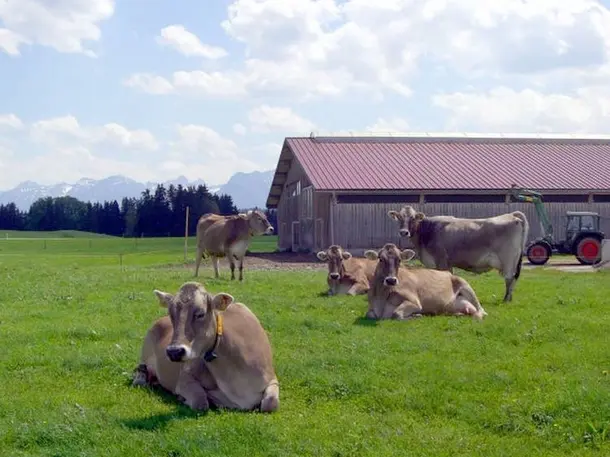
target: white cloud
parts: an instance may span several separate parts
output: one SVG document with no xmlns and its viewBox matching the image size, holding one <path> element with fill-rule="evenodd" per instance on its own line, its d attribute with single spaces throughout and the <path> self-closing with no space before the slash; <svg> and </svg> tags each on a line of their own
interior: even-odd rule
<svg viewBox="0 0 610 457">
<path fill-rule="evenodd" d="M 187 124 L 189 125 L 177 125 L 177 131 L 180 139 L 174 145 L 178 150 L 190 153 L 194 153 L 205 156 L 210 159 L 236 158 L 237 145 L 234 141 L 223 138 L 219 133 L 207 126 L 201 125 Z"/>
<path fill-rule="evenodd" d="M 162 29 L 160 35 L 157 39 L 158 43 L 172 48 L 186 56 L 197 56 L 209 59 L 219 59 L 228 55 L 226 50 L 221 47 L 209 45 L 202 43 L 196 35 L 186 30 L 185 26 L 179 25 L 171 25 Z"/>
<path fill-rule="evenodd" d="M 30 131 L 32 139 L 36 142 L 63 149 L 77 143 L 89 147 L 93 146 L 100 147 L 117 147 L 127 150 L 153 151 L 159 149 L 159 144 L 151 132 L 142 129 L 130 130 L 125 127 L 115 123 L 111 123 L 100 126 L 81 126 L 77 118 L 71 115 L 67 115 L 39 121 L 32 124 Z"/>
<path fill-rule="evenodd" d="M 221 25 L 229 36 L 245 45 L 245 60 L 242 68 L 211 73 L 182 71 L 173 74 L 171 83 L 178 93 L 225 96 L 242 95 L 246 93 L 291 95 L 300 101 L 336 97 L 355 92 L 370 96 L 374 100 L 379 100 L 383 93 L 407 97 L 412 94 L 411 83 L 424 66 L 446 66 L 466 79 L 489 78 L 506 78 L 512 75 L 532 77 L 564 70 L 579 71 L 588 65 L 590 73 L 603 67 L 610 61 L 610 11 L 596 0 L 518 2 L 514 0 L 500 0 L 491 3 L 480 0 L 383 0 L 376 2 L 356 0 L 236 0 L 228 7 L 228 17 Z M 216 93 L 217 86 L 225 89 Z M 226 86 L 236 88 L 228 92 Z"/>
<path fill-rule="evenodd" d="M 217 97 L 232 97 L 244 95 L 246 94 L 244 79 L 241 74 L 233 72 L 178 71 L 173 74 L 173 85 L 176 90 L 191 94 L 199 94 Z"/>
<path fill-rule="evenodd" d="M 410 130 L 410 126 L 408 122 L 404 119 L 395 117 L 388 119 L 382 118 L 378 118 L 376 122 L 371 125 L 366 127 L 366 130 L 370 132 L 390 133 L 393 132 L 407 132 Z"/>
<path fill-rule="evenodd" d="M 232 128 L 235 134 L 242 136 L 246 134 L 247 133 L 247 129 L 244 125 L 240 123 L 235 123 Z"/>
<path fill-rule="evenodd" d="M 14 129 L 23 129 L 23 123 L 20 118 L 13 114 L 0 114 L 0 128 L 4 127 Z"/>
<path fill-rule="evenodd" d="M 245 87 L 245 79 L 240 73 L 222 72 L 207 72 L 198 70 L 196 71 L 178 71 L 173 73 L 171 81 L 163 77 L 157 75 L 145 73 L 138 73 L 132 75 L 124 81 L 124 85 L 135 88 L 146 93 L 158 95 L 163 94 L 168 94 L 173 92 L 189 95 L 200 95 L 213 97 L 230 98 L 242 96 L 247 94 Z"/>
<path fill-rule="evenodd" d="M 170 140 L 157 140 L 149 131 L 141 129 L 129 129 L 117 123 L 108 123 L 101 125 L 84 125 L 72 114 L 36 121 L 21 131 L 15 130 L 10 135 L 0 136 L 0 166 L 5 170 L 19 170 L 18 173 L 0 173 L 0 189 L 8 189 L 25 180 L 32 180 L 42 184 L 51 184 L 63 181 L 72 183 L 85 176 L 96 179 L 118 174 L 124 175 L 140 181 L 160 181 L 182 175 L 190 179 L 203 179 L 211 185 L 224 184 L 234 173 L 268 169 L 275 165 L 280 145 L 241 146 L 231 139 L 224 137 L 209 126 L 193 124 L 176 125 Z M 127 154 L 128 150 L 147 152 L 146 154 Z M 108 154 L 114 152 L 114 158 Z"/>
<path fill-rule="evenodd" d="M 16 55 L 20 53 L 19 48 L 21 44 L 37 44 L 50 47 L 61 53 L 81 53 L 91 57 L 96 56 L 93 51 L 85 47 L 83 41 L 98 41 L 101 35 L 99 23 L 110 18 L 114 13 L 114 0 L 66 0 L 50 2 L 46 0 L 5 0 L 0 3 L 0 21 L 4 24 L 4 29 L 0 29 L 0 48 L 9 54 Z"/>
<path fill-rule="evenodd" d="M 459 92 L 448 94 L 438 94 L 433 97 L 433 104 L 447 111 L 451 115 L 447 127 L 453 130 L 501 131 L 514 133 L 535 132 L 551 132 L 610 133 L 610 89 L 606 86 L 579 89 L 570 94 L 551 93 L 547 94 L 529 89 L 519 91 L 506 87 L 499 87 L 484 93 L 469 93 Z"/>
<path fill-rule="evenodd" d="M 96 134 L 100 142 L 122 147 L 143 150 L 153 151 L 158 149 L 159 145 L 152 133 L 144 129 L 130 130 L 116 123 L 110 123 L 104 125 Z"/>
<path fill-rule="evenodd" d="M 250 153 L 253 158 L 253 161 L 260 165 L 261 170 L 273 169 L 276 167 L 282 148 L 282 144 L 271 142 L 262 144 L 252 147 Z"/>
<path fill-rule="evenodd" d="M 162 77 L 145 73 L 137 73 L 132 75 L 123 82 L 125 86 L 136 88 L 144 92 L 157 95 L 173 93 L 174 88 L 172 84 L 164 78 Z"/>
<path fill-rule="evenodd" d="M 16 56 L 20 54 L 19 50 L 19 46 L 26 41 L 23 37 L 15 33 L 8 29 L 0 28 L 0 50 L 2 50 L 6 53 L 12 56 Z"/>
<path fill-rule="evenodd" d="M 280 131 L 303 135 L 315 129 L 316 125 L 311 121 L 300 116 L 287 107 L 277 107 L 264 104 L 249 111 L 248 118 L 253 132 L 266 133 L 273 131 Z"/>
<path fill-rule="evenodd" d="M 237 171 L 247 172 L 261 169 L 261 164 L 249 159 L 249 151 L 240 149 L 234 141 L 223 137 L 213 129 L 204 125 L 186 124 L 188 125 L 178 125 L 176 129 L 178 140 L 169 143 L 171 159 L 162 163 L 161 168 L 173 176 L 177 174 L 192 178 L 202 179 L 211 185 L 224 183 Z"/>
</svg>

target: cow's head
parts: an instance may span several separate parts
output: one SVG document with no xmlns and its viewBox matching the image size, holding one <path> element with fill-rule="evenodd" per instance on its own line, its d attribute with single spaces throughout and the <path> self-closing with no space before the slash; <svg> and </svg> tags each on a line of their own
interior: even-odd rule
<svg viewBox="0 0 610 457">
<path fill-rule="evenodd" d="M 246 214 L 246 218 L 248 219 L 251 232 L 256 235 L 268 234 L 272 234 L 274 230 L 272 226 L 269 222 L 266 216 L 262 211 L 258 210 L 251 210 Z"/>
<path fill-rule="evenodd" d="M 388 216 L 399 223 L 399 232 L 402 237 L 410 237 L 415 233 L 417 224 L 425 217 L 424 213 L 415 211 L 413 207 L 409 206 L 405 206 L 399 211 L 392 210 L 388 212 Z"/>
<path fill-rule="evenodd" d="M 318 259 L 328 263 L 328 278 L 332 281 L 340 281 L 344 274 L 345 270 L 343 263 L 343 261 L 352 257 L 351 253 L 344 251 L 339 245 L 332 245 L 325 251 L 319 251 L 317 254 Z"/>
<path fill-rule="evenodd" d="M 399 285 L 398 272 L 402 261 L 409 261 L 415 256 L 415 252 L 409 248 L 402 251 L 393 243 L 386 243 L 380 251 L 369 250 L 365 252 L 365 257 L 371 260 L 378 260 L 378 262 L 375 273 L 375 277 L 382 279 L 384 285 L 391 287 Z"/>
<path fill-rule="evenodd" d="M 201 283 L 194 282 L 186 282 L 180 288 L 176 294 L 154 290 L 161 306 L 167 308 L 173 328 L 172 340 L 166 349 L 167 358 L 174 362 L 182 362 L 200 357 L 214 345 L 217 330 L 217 314 L 223 312 L 234 300 L 231 295 L 224 293 L 213 295 L 207 292 Z"/>
</svg>

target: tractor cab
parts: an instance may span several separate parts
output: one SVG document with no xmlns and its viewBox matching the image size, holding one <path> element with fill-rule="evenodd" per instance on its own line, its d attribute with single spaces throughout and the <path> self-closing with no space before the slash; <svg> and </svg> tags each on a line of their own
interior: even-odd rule
<svg viewBox="0 0 610 457">
<path fill-rule="evenodd" d="M 566 214 L 567 219 L 566 224 L 566 241 L 571 245 L 577 235 L 583 232 L 600 232 L 600 215 L 594 212 L 580 211 L 567 211 Z"/>
</svg>

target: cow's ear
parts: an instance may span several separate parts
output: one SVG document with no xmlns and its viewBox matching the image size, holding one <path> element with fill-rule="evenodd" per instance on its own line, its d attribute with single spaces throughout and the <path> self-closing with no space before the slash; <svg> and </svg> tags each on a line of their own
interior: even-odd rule
<svg viewBox="0 0 610 457">
<path fill-rule="evenodd" d="M 347 260 L 352 257 L 352 255 L 351 253 L 347 251 L 343 251 L 342 256 L 343 259 L 346 260 Z"/>
<path fill-rule="evenodd" d="M 158 299 L 161 307 L 169 307 L 172 301 L 173 297 L 173 295 L 169 293 L 154 289 L 154 293 Z"/>
<path fill-rule="evenodd" d="M 402 260 L 407 261 L 407 262 L 414 258 L 416 254 L 415 251 L 414 251 L 410 249 L 405 249 L 401 252 L 401 256 Z"/>
<path fill-rule="evenodd" d="M 415 220 L 423 220 L 425 216 L 424 213 L 420 212 L 417 212 L 414 217 Z"/>
<path fill-rule="evenodd" d="M 251 210 L 249 210 L 246 215 L 247 217 L 251 217 L 253 215 L 253 211 Z"/>
<path fill-rule="evenodd" d="M 398 221 L 399 219 L 399 214 L 398 212 L 394 210 L 390 210 L 389 212 L 388 210 L 388 216 L 392 219 Z"/>
<path fill-rule="evenodd" d="M 326 261 L 328 260 L 328 256 L 325 251 L 319 251 L 317 254 L 317 258 L 321 260 L 322 261 Z"/>
<path fill-rule="evenodd" d="M 368 250 L 364 252 L 364 255 L 367 259 L 372 260 L 377 260 L 378 258 L 378 254 L 376 251 L 372 250 Z"/>
<path fill-rule="evenodd" d="M 229 305 L 234 302 L 234 297 L 229 294 L 221 292 L 215 295 L 212 299 L 211 303 L 214 309 L 221 311 L 225 311 Z"/>
</svg>

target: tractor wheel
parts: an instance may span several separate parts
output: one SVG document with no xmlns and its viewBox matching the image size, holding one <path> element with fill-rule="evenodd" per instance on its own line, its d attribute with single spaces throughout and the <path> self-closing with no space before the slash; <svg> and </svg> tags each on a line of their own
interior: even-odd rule
<svg viewBox="0 0 610 457">
<path fill-rule="evenodd" d="M 538 265 L 542 265 L 546 263 L 549 259 L 551 255 L 551 251 L 545 243 L 536 242 L 529 246 L 526 253 L 528 259 L 531 264 Z"/>
<path fill-rule="evenodd" d="M 598 238 L 590 237 L 584 237 L 577 243 L 576 250 L 576 257 L 578 261 L 582 264 L 587 265 L 591 265 L 596 263 L 600 261 L 601 257 L 601 244 Z"/>
</svg>

